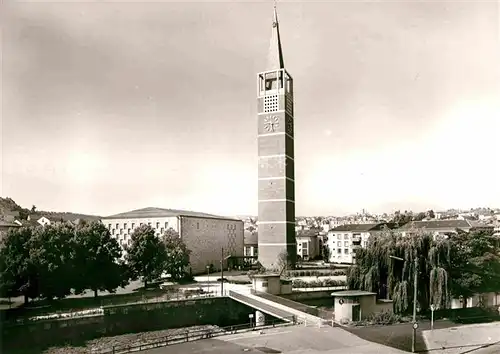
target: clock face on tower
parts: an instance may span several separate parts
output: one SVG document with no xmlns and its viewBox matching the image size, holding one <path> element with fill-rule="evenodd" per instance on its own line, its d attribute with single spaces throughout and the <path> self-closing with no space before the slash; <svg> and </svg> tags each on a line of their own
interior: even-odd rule
<svg viewBox="0 0 500 354">
<path fill-rule="evenodd" d="M 279 117 L 277 116 L 269 116 L 264 118 L 264 128 L 266 132 L 275 132 L 279 127 Z"/>
</svg>

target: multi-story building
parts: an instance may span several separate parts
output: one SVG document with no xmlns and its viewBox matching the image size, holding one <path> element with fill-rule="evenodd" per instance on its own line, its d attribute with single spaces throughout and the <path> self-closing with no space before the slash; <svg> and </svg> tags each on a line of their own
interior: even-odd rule
<svg viewBox="0 0 500 354">
<path fill-rule="evenodd" d="M 116 238 L 124 249 L 131 244 L 131 235 L 136 228 L 142 225 L 149 225 L 154 229 L 158 238 L 171 228 L 177 232 L 191 252 L 190 257 L 190 271 L 194 274 L 199 274 L 205 272 L 207 267 L 212 267 L 213 270 L 220 270 L 222 255 L 231 257 L 228 262 L 234 264 L 238 260 L 242 260 L 244 249 L 244 232 L 243 221 L 238 219 L 197 212 L 149 207 L 106 217 L 101 220 L 110 230 L 112 237 Z"/>
<path fill-rule="evenodd" d="M 344 263 L 351 264 L 355 263 L 355 249 L 361 247 L 365 248 L 368 244 L 368 240 L 371 234 L 382 231 L 385 228 L 393 228 L 394 225 L 386 223 L 373 223 L 371 224 L 348 224 L 339 226 L 329 231 L 327 235 L 327 243 L 329 250 L 330 262 L 335 263 Z"/>
<path fill-rule="evenodd" d="M 321 251 L 323 246 L 323 238 L 319 229 L 311 229 L 309 230 L 299 231 L 296 236 L 297 250 L 297 255 L 298 259 L 305 260 L 312 260 L 316 258 L 321 255 Z"/>
</svg>

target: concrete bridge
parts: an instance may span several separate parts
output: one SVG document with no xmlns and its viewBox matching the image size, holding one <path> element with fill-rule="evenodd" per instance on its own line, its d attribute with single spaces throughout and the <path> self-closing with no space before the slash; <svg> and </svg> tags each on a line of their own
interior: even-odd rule
<svg viewBox="0 0 500 354">
<path fill-rule="evenodd" d="M 255 309 L 263 314 L 269 315 L 287 322 L 293 322 L 297 324 L 302 324 L 306 326 L 313 326 L 318 327 L 329 326 L 333 326 L 333 319 L 326 320 L 307 312 L 310 307 L 306 305 L 290 300 L 269 294 L 255 292 L 250 289 L 230 290 L 228 294 L 230 298 Z"/>
</svg>

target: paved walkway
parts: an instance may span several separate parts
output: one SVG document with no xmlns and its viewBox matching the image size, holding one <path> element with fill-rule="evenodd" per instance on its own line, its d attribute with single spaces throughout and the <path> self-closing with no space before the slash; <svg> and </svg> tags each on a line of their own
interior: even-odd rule
<svg viewBox="0 0 500 354">
<path fill-rule="evenodd" d="M 312 354 L 344 354 L 348 353 L 357 354 L 402 354 L 406 352 L 366 341 L 339 328 L 326 327 L 322 328 L 295 326 L 224 336 L 214 339 L 185 343 L 168 347 L 155 349 L 143 352 L 147 354 L 191 354 L 214 353 L 221 354 L 248 353 L 252 354 L 275 353 Z"/>
<path fill-rule="evenodd" d="M 465 325 L 458 327 L 454 327 L 424 331 L 422 333 L 426 345 L 430 353 L 435 354 L 487 354 L 500 353 L 500 322 L 483 324 Z"/>
</svg>

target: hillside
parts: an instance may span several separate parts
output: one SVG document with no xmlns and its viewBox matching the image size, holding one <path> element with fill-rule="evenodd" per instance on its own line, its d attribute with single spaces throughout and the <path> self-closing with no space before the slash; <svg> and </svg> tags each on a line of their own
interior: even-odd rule
<svg viewBox="0 0 500 354">
<path fill-rule="evenodd" d="M 41 210 L 23 208 L 17 204 L 14 200 L 8 197 L 4 198 L 0 197 L 0 217 L 9 216 L 13 216 L 21 220 L 25 220 L 29 216 L 27 215 L 45 216 L 49 218 L 57 219 L 70 220 L 70 221 L 78 219 L 97 220 L 102 218 L 99 216 L 67 212 L 39 211 Z"/>
</svg>

